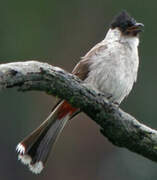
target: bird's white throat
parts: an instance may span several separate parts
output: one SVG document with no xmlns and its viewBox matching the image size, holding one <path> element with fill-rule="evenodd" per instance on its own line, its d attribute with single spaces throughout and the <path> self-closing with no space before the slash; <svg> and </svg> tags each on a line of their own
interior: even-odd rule
<svg viewBox="0 0 157 180">
<path fill-rule="evenodd" d="M 139 40 L 138 36 L 135 36 L 123 35 L 121 31 L 117 28 L 113 29 L 109 29 L 104 40 L 103 41 L 110 43 L 112 43 L 116 41 L 120 42 L 121 43 L 125 43 L 123 44 L 127 43 L 131 48 L 137 48 L 139 44 Z"/>
</svg>

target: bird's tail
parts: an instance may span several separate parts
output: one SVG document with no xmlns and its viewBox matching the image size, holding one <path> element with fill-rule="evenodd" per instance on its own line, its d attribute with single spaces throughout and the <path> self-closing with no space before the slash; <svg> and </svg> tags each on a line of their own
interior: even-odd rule
<svg viewBox="0 0 157 180">
<path fill-rule="evenodd" d="M 43 169 L 51 149 L 54 145 L 59 135 L 64 127 L 66 123 L 73 115 L 77 110 L 78 109 L 74 108 L 69 104 L 65 101 L 62 101 L 54 110 L 44 122 L 35 130 L 27 137 L 18 144 L 16 149 L 18 153 L 18 158 L 23 164 L 28 165 L 30 170 L 34 173 L 39 174 L 42 170 Z"/>
</svg>

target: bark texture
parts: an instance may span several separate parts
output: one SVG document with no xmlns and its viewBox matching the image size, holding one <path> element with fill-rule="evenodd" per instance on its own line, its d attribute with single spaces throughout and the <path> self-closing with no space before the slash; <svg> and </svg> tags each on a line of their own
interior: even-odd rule
<svg viewBox="0 0 157 180">
<path fill-rule="evenodd" d="M 102 94 L 98 94 L 94 91 L 84 85 L 82 81 L 75 76 L 57 67 L 52 66 L 48 64 L 35 61 L 28 61 L 24 62 L 19 62 L 4 64 L 0 64 L 0 89 L 10 88 L 17 87 L 19 91 L 25 91 L 36 90 L 45 92 L 49 94 L 66 100 L 75 107 L 77 107 L 86 114 L 100 126 L 100 130 L 102 134 L 106 137 L 115 145 L 126 148 L 143 156 L 154 161 L 157 161 L 157 131 L 150 128 L 136 120 L 136 119 L 113 104 L 112 104 L 105 100 Z"/>
</svg>

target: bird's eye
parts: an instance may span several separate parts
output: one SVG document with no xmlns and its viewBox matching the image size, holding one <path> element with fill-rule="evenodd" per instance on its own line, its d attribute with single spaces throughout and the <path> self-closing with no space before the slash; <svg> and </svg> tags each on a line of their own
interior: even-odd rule
<svg viewBox="0 0 157 180">
<path fill-rule="evenodd" d="M 127 27 L 129 27 L 133 26 L 133 23 L 131 21 L 127 21 Z"/>
</svg>

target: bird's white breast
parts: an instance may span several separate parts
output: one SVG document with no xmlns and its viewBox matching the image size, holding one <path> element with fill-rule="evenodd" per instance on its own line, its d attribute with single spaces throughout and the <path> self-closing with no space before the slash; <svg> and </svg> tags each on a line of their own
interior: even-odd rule
<svg viewBox="0 0 157 180">
<path fill-rule="evenodd" d="M 103 93 L 111 94 L 112 98 L 111 97 L 111 101 L 119 103 L 128 95 L 132 88 L 135 81 L 136 81 L 139 61 L 138 58 L 138 38 L 118 38 L 117 40 L 113 41 L 113 37 L 109 34 L 111 37 L 107 40 L 108 36 L 106 36 L 105 40 L 100 43 L 99 45 L 100 45 L 104 44 L 107 48 L 101 51 L 101 50 L 97 53 L 92 56 L 92 62 L 90 66 L 90 70 L 88 76 L 85 81 L 86 82 L 92 85 L 94 88 Z"/>
</svg>

